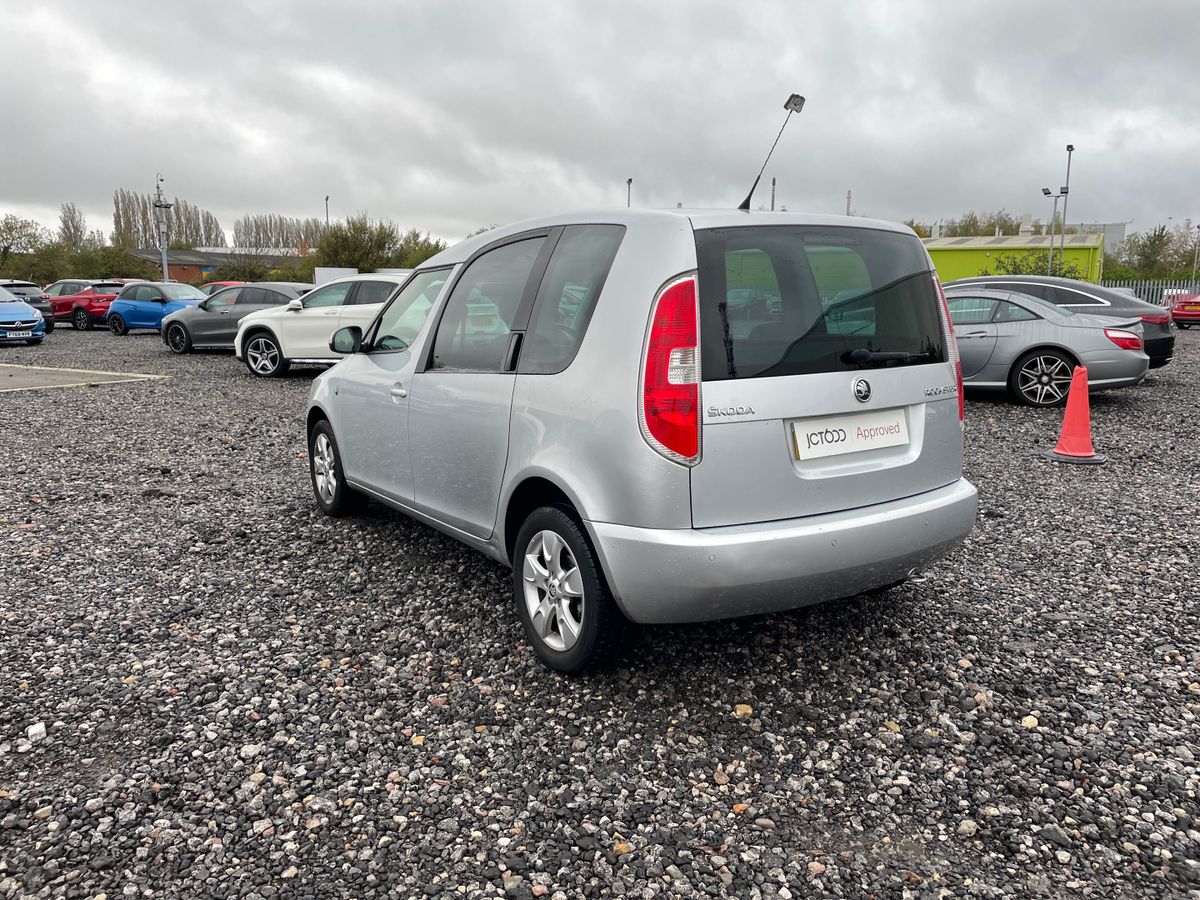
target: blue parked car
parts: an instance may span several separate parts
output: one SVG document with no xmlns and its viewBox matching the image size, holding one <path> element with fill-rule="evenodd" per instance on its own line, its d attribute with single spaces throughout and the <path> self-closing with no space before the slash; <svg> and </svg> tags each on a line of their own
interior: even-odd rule
<svg viewBox="0 0 1200 900">
<path fill-rule="evenodd" d="M 33 345 L 40 344 L 45 335 L 46 327 L 42 313 L 18 297 L 0 287 L 0 343 L 9 343 L 22 342 Z"/>
<path fill-rule="evenodd" d="M 137 282 L 126 285 L 110 305 L 105 319 L 113 335 L 124 335 L 133 329 L 147 329 L 160 330 L 162 319 L 168 314 L 187 307 L 196 305 L 207 298 L 199 289 L 184 284 L 172 283 Z"/>
</svg>

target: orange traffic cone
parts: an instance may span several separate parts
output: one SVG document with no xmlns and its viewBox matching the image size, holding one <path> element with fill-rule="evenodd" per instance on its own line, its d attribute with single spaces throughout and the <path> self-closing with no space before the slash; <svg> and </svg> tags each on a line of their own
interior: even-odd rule
<svg viewBox="0 0 1200 900">
<path fill-rule="evenodd" d="M 1060 462 L 1086 464 L 1103 464 L 1107 458 L 1095 452 L 1091 437 L 1087 371 L 1081 364 L 1074 369 L 1059 440 L 1055 448 L 1043 453 L 1046 458 Z"/>
</svg>

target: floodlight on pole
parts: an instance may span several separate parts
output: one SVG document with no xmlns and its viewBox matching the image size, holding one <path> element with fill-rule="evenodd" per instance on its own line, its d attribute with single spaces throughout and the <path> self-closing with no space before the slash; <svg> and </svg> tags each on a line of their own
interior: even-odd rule
<svg viewBox="0 0 1200 900">
<path fill-rule="evenodd" d="M 627 208 L 631 207 L 631 187 L 633 179 L 630 176 L 627 180 Z"/>
<path fill-rule="evenodd" d="M 329 205 L 330 195 L 326 194 L 325 197 L 325 211 L 326 225 L 328 230 L 329 224 Z"/>
<path fill-rule="evenodd" d="M 169 273 L 167 255 L 167 228 L 165 218 L 165 210 L 169 209 L 174 205 L 166 201 L 162 189 L 162 185 L 165 180 L 161 173 L 156 173 L 156 191 L 154 196 L 153 207 L 155 208 L 159 234 L 159 245 L 161 261 L 162 277 L 164 282 L 169 281 Z"/>
<path fill-rule="evenodd" d="M 1063 197 L 1063 212 L 1064 218 L 1060 243 L 1060 266 L 1065 263 L 1064 257 L 1065 247 L 1065 235 L 1067 211 L 1067 195 L 1069 191 L 1069 183 L 1071 163 L 1071 157 L 1075 148 L 1073 144 L 1066 144 L 1066 150 L 1068 155 L 1065 184 L 1062 188 L 1061 192 Z"/>
<path fill-rule="evenodd" d="M 1049 188 L 1043 187 L 1042 192 L 1045 197 L 1053 199 L 1053 211 L 1050 225 L 1048 247 L 1047 275 L 1053 274 L 1054 245 L 1054 229 L 1057 222 L 1057 212 L 1058 198 L 1066 196 L 1066 188 L 1057 194 L 1052 193 Z"/>
</svg>

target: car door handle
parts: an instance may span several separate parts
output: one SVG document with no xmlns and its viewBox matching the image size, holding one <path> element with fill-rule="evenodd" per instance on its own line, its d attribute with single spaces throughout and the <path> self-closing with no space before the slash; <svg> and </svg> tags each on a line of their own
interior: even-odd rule
<svg viewBox="0 0 1200 900">
<path fill-rule="evenodd" d="M 392 387 L 390 391 L 393 398 L 402 399 L 407 397 L 408 392 L 401 382 L 396 382 Z"/>
<path fill-rule="evenodd" d="M 987 337 L 989 332 L 983 331 L 976 331 L 974 332 L 969 332 L 962 335 L 962 337 L 970 338 L 973 337 Z"/>
<path fill-rule="evenodd" d="M 340 315 L 340 310 L 334 310 L 328 311 L 323 314 L 326 316 L 335 316 Z"/>
</svg>

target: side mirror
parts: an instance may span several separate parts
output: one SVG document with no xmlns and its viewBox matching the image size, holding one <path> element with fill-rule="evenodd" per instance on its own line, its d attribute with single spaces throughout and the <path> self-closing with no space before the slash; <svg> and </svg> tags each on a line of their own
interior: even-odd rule
<svg viewBox="0 0 1200 900">
<path fill-rule="evenodd" d="M 350 354 L 358 352 L 361 346 L 363 333 L 361 328 L 357 326 L 347 326 L 336 331 L 329 343 L 330 351 L 341 354 Z"/>
<path fill-rule="evenodd" d="M 287 303 L 286 309 L 293 312 L 303 310 L 303 304 L 300 299 L 292 299 Z"/>
</svg>

